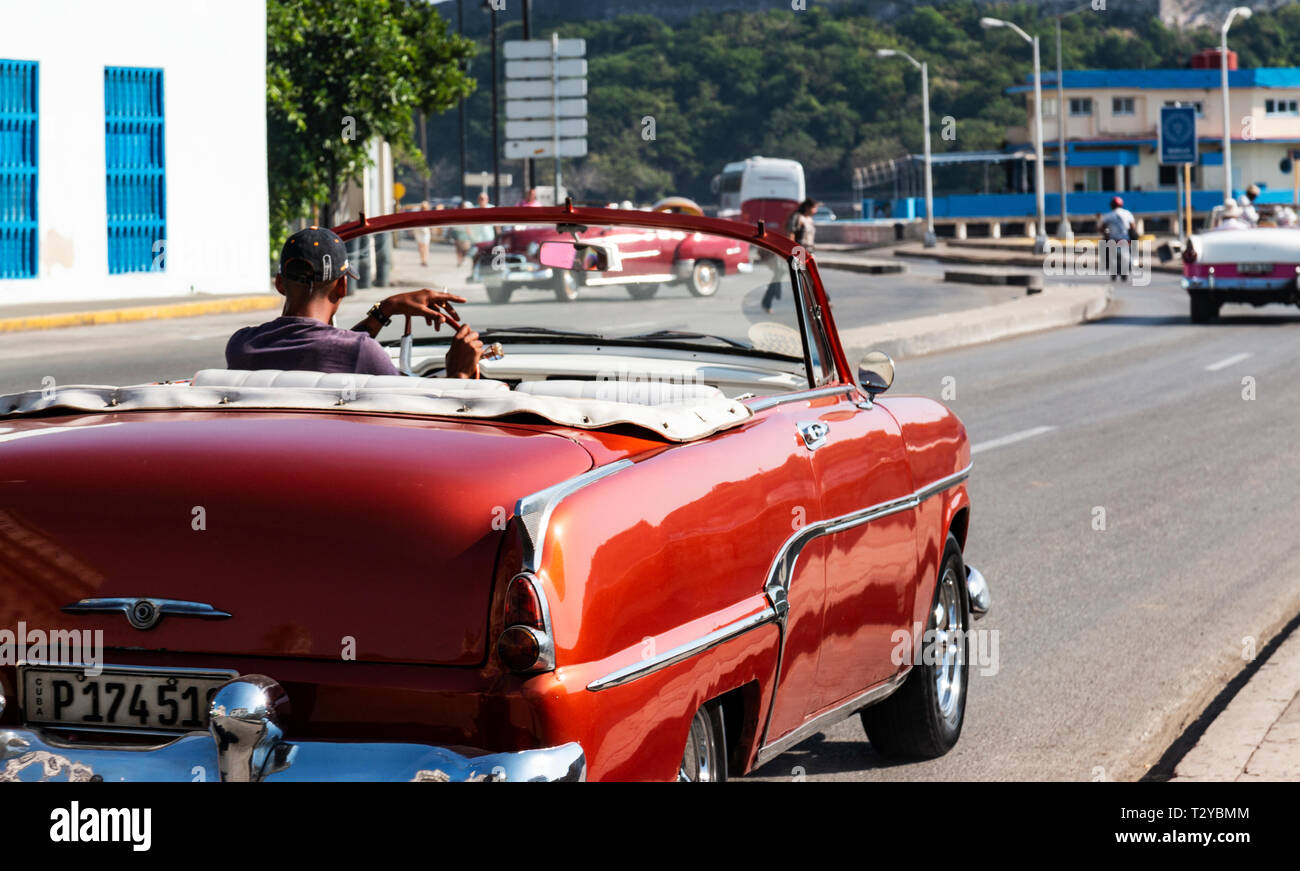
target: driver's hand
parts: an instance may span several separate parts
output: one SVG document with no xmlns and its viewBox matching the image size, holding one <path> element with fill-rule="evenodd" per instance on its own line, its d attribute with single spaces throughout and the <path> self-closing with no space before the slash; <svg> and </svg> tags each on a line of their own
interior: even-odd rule
<svg viewBox="0 0 1300 871">
<path fill-rule="evenodd" d="M 459 327 L 445 356 L 446 377 L 459 378 L 475 378 L 478 374 L 478 362 L 483 352 L 483 342 L 479 339 L 479 334 L 467 324 Z"/>
<path fill-rule="evenodd" d="M 460 328 L 460 319 L 451 302 L 466 303 L 467 299 L 444 290 L 426 289 L 390 296 L 380 305 L 388 316 L 404 315 L 408 317 L 424 317 L 426 323 L 439 329 L 444 322 L 455 328 Z"/>
</svg>

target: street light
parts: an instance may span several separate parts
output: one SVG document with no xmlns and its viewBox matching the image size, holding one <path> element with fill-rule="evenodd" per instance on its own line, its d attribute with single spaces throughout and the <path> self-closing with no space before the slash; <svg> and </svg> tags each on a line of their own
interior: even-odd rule
<svg viewBox="0 0 1300 871">
<path fill-rule="evenodd" d="M 1067 170 L 1066 119 L 1063 80 L 1062 43 L 1062 18 L 1091 9 L 1091 6 L 1082 6 L 1068 12 L 1056 14 L 1057 103 L 1058 147 L 1058 168 L 1059 172 L 1061 220 L 1058 229 L 1058 236 L 1067 240 L 1073 239 L 1073 231 L 1068 217 L 1067 188 Z"/>
<path fill-rule="evenodd" d="M 997 18 L 985 17 L 980 19 L 981 27 L 988 29 L 1008 27 L 1033 46 L 1034 59 L 1035 117 L 1035 147 L 1036 157 L 1035 172 L 1036 206 L 1038 226 L 1038 235 L 1035 241 L 1035 253 L 1045 253 L 1047 244 L 1047 239 L 1045 222 L 1043 152 L 1041 71 L 1040 62 L 1039 41 L 1037 36 L 1032 37 L 1014 23 Z"/>
<path fill-rule="evenodd" d="M 930 133 L 928 85 L 928 64 L 917 60 L 902 50 L 888 49 L 878 49 L 876 53 L 878 57 L 885 58 L 898 56 L 906 59 L 921 72 L 924 140 L 925 192 L 925 205 L 927 221 L 927 228 L 924 240 L 924 247 L 936 247 L 937 241 L 934 226 L 933 203 L 932 168 Z"/>
<path fill-rule="evenodd" d="M 1225 177 L 1224 184 L 1224 199 L 1225 203 L 1232 199 L 1231 135 L 1229 113 L 1229 85 L 1227 51 L 1227 34 L 1233 20 L 1238 16 L 1244 19 L 1251 17 L 1252 11 L 1249 7 L 1240 6 L 1232 9 L 1228 14 L 1221 28 L 1221 73 L 1223 116 L 1223 156 Z"/>
</svg>

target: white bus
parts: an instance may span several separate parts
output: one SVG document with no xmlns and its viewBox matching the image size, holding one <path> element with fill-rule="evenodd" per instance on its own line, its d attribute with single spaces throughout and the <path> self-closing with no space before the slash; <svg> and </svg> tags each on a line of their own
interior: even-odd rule
<svg viewBox="0 0 1300 871">
<path fill-rule="evenodd" d="M 805 180 L 802 166 L 798 161 L 757 156 L 725 165 L 721 174 L 713 178 L 714 190 L 719 196 L 719 217 L 743 217 L 750 220 L 761 220 L 779 227 L 805 197 Z"/>
</svg>

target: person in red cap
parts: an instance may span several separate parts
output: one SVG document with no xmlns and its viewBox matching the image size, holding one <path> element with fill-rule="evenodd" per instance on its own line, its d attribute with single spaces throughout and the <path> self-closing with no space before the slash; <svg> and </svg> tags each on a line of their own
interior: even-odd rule
<svg viewBox="0 0 1300 871">
<path fill-rule="evenodd" d="M 1135 216 L 1123 207 L 1123 198 L 1116 196 L 1111 199 L 1111 211 L 1101 217 L 1101 228 L 1109 259 L 1109 269 L 1111 280 L 1128 280 L 1130 275 L 1130 241 L 1136 238 Z"/>
<path fill-rule="evenodd" d="M 343 242 L 333 231 L 313 226 L 292 235 L 283 248 L 274 287 L 286 298 L 280 317 L 266 323 L 236 331 L 225 348 L 229 369 L 273 369 L 382 375 L 399 375 L 389 355 L 373 337 L 396 316 L 421 317 L 440 328 L 444 323 L 457 330 L 445 358 L 447 377 L 474 378 L 483 345 L 477 333 L 461 322 L 452 302 L 465 303 L 466 299 L 446 291 L 426 289 L 391 296 L 373 306 L 362 321 L 349 330 L 332 326 L 333 319 L 348 290 L 347 278 L 358 279 L 357 273 L 350 267 Z"/>
</svg>

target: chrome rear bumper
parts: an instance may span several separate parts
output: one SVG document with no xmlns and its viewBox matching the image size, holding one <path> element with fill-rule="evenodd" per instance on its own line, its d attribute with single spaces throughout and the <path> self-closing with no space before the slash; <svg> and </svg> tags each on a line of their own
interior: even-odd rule
<svg viewBox="0 0 1300 871">
<path fill-rule="evenodd" d="M 263 675 L 248 675 L 233 679 L 218 690 L 210 708 L 210 732 L 190 732 L 158 746 L 92 745 L 62 743 L 34 729 L 0 729 L 0 781 L 299 781 L 454 781 L 580 781 L 586 778 L 585 754 L 576 742 L 542 749 L 468 757 L 443 747 L 421 744 L 285 740 L 283 727 L 288 715 L 288 696 L 279 684 Z"/>
</svg>

